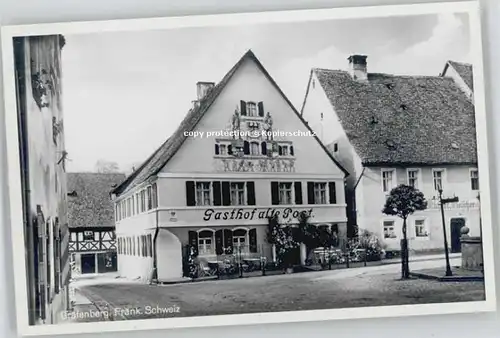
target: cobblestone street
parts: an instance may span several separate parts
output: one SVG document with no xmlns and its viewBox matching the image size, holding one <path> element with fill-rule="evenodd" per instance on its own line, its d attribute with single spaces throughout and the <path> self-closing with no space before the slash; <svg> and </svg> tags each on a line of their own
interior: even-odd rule
<svg viewBox="0 0 500 338">
<path fill-rule="evenodd" d="M 399 264 L 385 266 L 349 269 L 340 271 L 325 271 L 284 275 L 168 285 L 147 285 L 135 283 L 107 283 L 81 286 L 80 290 L 93 302 L 111 312 L 114 320 L 232 314 L 278 311 L 303 310 L 431 303 L 469 301 L 483 300 L 485 296 L 483 282 L 442 282 L 414 279 L 404 281 L 400 280 Z M 418 269 L 441 266 L 442 261 L 412 263 L 413 268 Z"/>
</svg>

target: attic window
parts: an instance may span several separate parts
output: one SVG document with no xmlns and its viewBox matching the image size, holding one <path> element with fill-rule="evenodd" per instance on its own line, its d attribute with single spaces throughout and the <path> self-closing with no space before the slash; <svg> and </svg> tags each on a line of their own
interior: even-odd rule
<svg viewBox="0 0 500 338">
<path fill-rule="evenodd" d="M 408 109 L 408 106 L 405 104 L 401 104 L 400 107 L 403 111 L 404 109 L 404 111 Z"/>
<path fill-rule="evenodd" d="M 386 146 L 390 149 L 395 149 L 396 145 L 395 145 L 394 141 L 390 140 L 386 140 L 386 143 L 385 141 Z"/>
<path fill-rule="evenodd" d="M 312 87 L 314 90 L 315 86 L 315 79 L 313 79 L 312 82 Z"/>
<path fill-rule="evenodd" d="M 394 88 L 394 84 L 390 83 L 388 83 L 384 85 L 386 86 L 386 87 L 391 90 Z"/>
<path fill-rule="evenodd" d="M 458 144 L 454 142 L 452 144 L 451 142 L 451 147 L 454 149 L 459 149 L 460 148 Z"/>
</svg>

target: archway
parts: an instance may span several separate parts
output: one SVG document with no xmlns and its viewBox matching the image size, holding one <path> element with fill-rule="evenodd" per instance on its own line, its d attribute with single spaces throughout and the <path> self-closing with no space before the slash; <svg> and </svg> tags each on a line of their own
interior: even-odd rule
<svg viewBox="0 0 500 338">
<path fill-rule="evenodd" d="M 156 243 L 157 245 L 157 262 L 158 280 L 163 281 L 181 278 L 183 276 L 182 265 L 182 246 L 178 237 L 166 229 L 160 229 Z"/>
</svg>

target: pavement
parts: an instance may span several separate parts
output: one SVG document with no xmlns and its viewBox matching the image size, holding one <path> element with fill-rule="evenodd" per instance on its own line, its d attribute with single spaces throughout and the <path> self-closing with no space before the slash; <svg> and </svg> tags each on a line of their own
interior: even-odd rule
<svg viewBox="0 0 500 338">
<path fill-rule="evenodd" d="M 484 283 L 476 282 L 442 282 L 420 279 L 400 280 L 400 264 L 385 264 L 383 265 L 355 268 L 238 279 L 164 285 L 148 285 L 133 281 L 127 281 L 112 275 L 72 282 L 78 286 L 79 292 L 114 320 L 179 317 L 266 312 L 343 308 L 370 306 L 415 304 L 485 300 Z M 444 269 L 444 259 L 414 260 L 409 263 L 411 271 L 430 269 Z M 452 257 L 451 262 L 452 266 L 460 266 L 460 257 Z"/>
</svg>

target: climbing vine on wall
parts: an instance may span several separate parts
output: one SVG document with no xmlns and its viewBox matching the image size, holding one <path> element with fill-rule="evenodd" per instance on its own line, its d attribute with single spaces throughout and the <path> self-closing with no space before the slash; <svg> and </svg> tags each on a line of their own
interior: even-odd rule
<svg viewBox="0 0 500 338">
<path fill-rule="evenodd" d="M 36 69 L 35 61 L 31 60 L 31 64 L 32 76 L 31 74 L 32 91 L 33 97 L 35 101 L 40 109 L 44 108 L 49 107 L 49 103 L 47 102 L 47 98 L 49 94 L 53 93 L 54 89 L 54 86 L 51 74 L 47 70 L 42 68 L 39 72 Z"/>
</svg>

